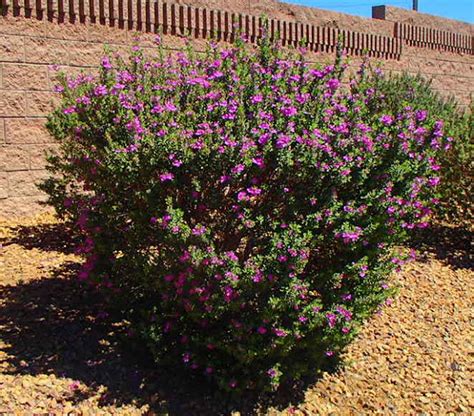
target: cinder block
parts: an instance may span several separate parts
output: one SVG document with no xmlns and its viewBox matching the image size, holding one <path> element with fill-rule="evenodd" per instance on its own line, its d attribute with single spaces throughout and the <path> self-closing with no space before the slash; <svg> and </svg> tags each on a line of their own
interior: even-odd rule
<svg viewBox="0 0 474 416">
<path fill-rule="evenodd" d="M 34 215 L 46 211 L 51 211 L 51 208 L 40 203 L 46 199 L 46 197 L 43 193 L 35 196 L 28 196 L 10 197 L 6 199 L 0 199 L 0 217 L 11 219 L 12 218 L 19 218 Z M 0 186 L 0 195 L 1 193 L 1 184 Z"/>
<path fill-rule="evenodd" d="M 45 126 L 46 119 L 42 118 L 23 118 L 19 119 L 5 119 L 5 129 L 6 143 L 25 144 L 35 144 L 51 142 L 51 137 Z"/>
<path fill-rule="evenodd" d="M 46 176 L 46 171 L 32 171 L 27 170 L 23 171 L 7 172 L 8 180 L 8 196 L 12 197 L 35 196 L 41 194 L 41 192 L 36 185 Z"/>
<path fill-rule="evenodd" d="M 25 57 L 25 61 L 29 63 L 58 64 L 67 64 L 69 60 L 69 51 L 65 41 L 46 38 L 41 38 L 27 37 L 25 40 L 25 46 L 26 50 Z"/>
<path fill-rule="evenodd" d="M 0 144 L 4 144 L 6 140 L 5 139 L 5 124 L 3 119 L 0 119 Z"/>
<path fill-rule="evenodd" d="M 68 63 L 71 65 L 84 66 L 99 66 L 101 57 L 104 55 L 104 44 L 85 42 L 77 42 L 65 41 L 69 52 L 69 59 Z"/>
<path fill-rule="evenodd" d="M 88 33 L 88 29 L 87 25 L 79 24 L 79 22 L 73 23 L 67 22 L 63 22 L 65 23 L 46 24 L 45 29 L 46 33 L 46 37 L 56 39 L 83 40 L 87 40 Z"/>
<path fill-rule="evenodd" d="M 30 167 L 30 159 L 29 150 L 27 145 L 5 145 L 1 147 L 0 162 L 0 169 L 6 171 L 13 171 L 28 170 Z"/>
<path fill-rule="evenodd" d="M 47 65 L 6 64 L 3 64 L 2 88 L 6 90 L 49 90 Z"/>
<path fill-rule="evenodd" d="M 35 170 L 40 170 L 45 169 L 46 163 L 46 156 L 54 152 L 58 145 L 55 143 L 48 143 L 50 144 L 38 145 L 29 145 L 30 169 Z"/>
<path fill-rule="evenodd" d="M 8 182 L 7 173 L 5 172 L 0 171 L 0 200 L 4 200 L 4 199 L 8 198 Z M 0 206 L 1 207 L 2 202 L 0 202 Z M 0 212 L 1 212 L 1 208 L 0 208 Z"/>
<path fill-rule="evenodd" d="M 24 36 L 18 36 L 6 34 L 0 34 L 0 62 L 24 62 L 25 55 L 24 40 Z"/>
<path fill-rule="evenodd" d="M 106 44 L 126 44 L 129 40 L 129 31 L 111 27 L 103 25 L 95 25 L 91 24 L 86 26 L 88 31 L 87 40 L 92 42 L 96 42 L 103 45 Z"/>
<path fill-rule="evenodd" d="M 26 109 L 27 107 L 26 114 L 28 116 L 46 116 L 51 113 L 59 102 L 59 95 L 52 92 L 28 92 L 26 96 L 27 102 Z"/>
<path fill-rule="evenodd" d="M 25 96 L 24 92 L 12 91 L 4 91 L 0 91 L 0 116 L 9 117 L 25 116 L 26 104 Z"/>
<path fill-rule="evenodd" d="M 45 36 L 45 25 L 50 22 L 46 22 L 43 20 L 38 20 L 34 18 L 26 18 L 22 15 L 18 16 L 14 16 L 10 15 L 2 17 L 2 22 L 0 26 L 0 33 L 7 35 L 17 35 L 25 36 L 29 35 L 36 36 Z M 32 3 L 30 0 L 30 4 Z"/>
</svg>

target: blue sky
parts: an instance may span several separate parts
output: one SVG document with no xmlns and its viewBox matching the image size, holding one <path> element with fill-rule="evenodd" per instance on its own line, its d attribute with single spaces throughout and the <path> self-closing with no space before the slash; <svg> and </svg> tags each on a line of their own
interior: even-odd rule
<svg viewBox="0 0 474 416">
<path fill-rule="evenodd" d="M 398 7 L 407 8 L 411 9 L 412 5 L 412 0 L 395 0 L 386 2 L 375 0 L 282 0 L 284 2 L 309 6 L 351 14 L 369 17 L 371 16 L 371 7 L 375 5 L 392 5 Z M 419 7 L 418 8 L 420 12 L 436 15 L 468 22 L 474 23 L 474 0 L 418 0 Z"/>
</svg>

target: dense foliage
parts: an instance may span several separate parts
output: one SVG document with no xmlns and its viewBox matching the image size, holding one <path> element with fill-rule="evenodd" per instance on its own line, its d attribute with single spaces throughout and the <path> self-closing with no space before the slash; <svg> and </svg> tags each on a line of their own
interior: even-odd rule
<svg viewBox="0 0 474 416">
<path fill-rule="evenodd" d="M 64 99 L 47 124 L 61 146 L 57 155 L 50 158 L 51 177 L 43 185 L 59 214 L 73 219 L 85 238 L 81 252 L 87 257 L 80 277 L 125 297 L 133 317 L 132 324 L 159 362 L 178 363 L 215 381 L 224 389 L 275 388 L 284 380 L 298 379 L 335 354 L 354 336 L 360 323 L 386 301 L 392 291 L 385 278 L 407 258 L 395 249 L 411 229 L 426 226 L 439 176 L 437 154 L 450 145 L 443 135 L 443 121 L 433 121 L 426 112 L 408 107 L 397 113 L 380 111 L 380 96 L 362 72 L 344 88 L 341 79 L 345 67 L 339 64 L 316 68 L 305 63 L 302 54 L 286 55 L 275 46 L 265 42 L 255 51 L 242 44 L 226 50 L 211 44 L 206 56 L 195 56 L 189 51 L 170 58 L 159 49 L 154 59 L 146 58 L 136 47 L 128 60 L 104 58 L 98 77 L 82 75 L 73 79 L 64 78 L 58 89 Z"/>
<path fill-rule="evenodd" d="M 439 158 L 441 183 L 438 189 L 439 201 L 435 210 L 436 217 L 441 220 L 446 219 L 452 222 L 462 222 L 469 223 L 474 219 L 474 108 L 471 103 L 470 111 L 462 111 L 459 106 L 453 98 L 444 98 L 432 88 L 431 82 L 420 75 L 415 76 L 404 73 L 405 74 L 392 74 L 385 76 L 379 75 L 369 77 L 368 81 L 373 84 L 380 97 L 379 104 L 379 110 L 394 113 L 401 112 L 406 106 L 410 106 L 413 110 L 426 110 L 426 117 L 432 121 L 439 119 L 444 120 L 444 131 L 446 136 L 452 138 L 452 147 Z"/>
</svg>

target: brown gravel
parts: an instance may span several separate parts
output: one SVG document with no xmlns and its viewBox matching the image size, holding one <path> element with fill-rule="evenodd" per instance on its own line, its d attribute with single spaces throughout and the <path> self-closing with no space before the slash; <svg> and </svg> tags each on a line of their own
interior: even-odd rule
<svg viewBox="0 0 474 416">
<path fill-rule="evenodd" d="M 172 370 L 156 369 L 137 351 L 127 347 L 127 337 L 119 319 L 107 315 L 101 296 L 80 285 L 74 277 L 81 259 L 73 254 L 74 244 L 66 228 L 49 214 L 19 221 L 0 221 L 0 414 L 70 414 L 96 415 L 119 414 L 128 415 L 151 414 L 207 415 L 248 413 L 255 403 L 226 403 L 202 386 Z M 474 415 L 473 382 L 473 286 L 472 231 L 441 225 L 419 239 L 418 246 L 423 258 L 406 266 L 401 274 L 394 277 L 401 291 L 392 305 L 373 317 L 343 357 L 344 368 L 332 373 L 323 373 L 310 387 L 259 405 L 259 414 L 332 415 L 387 414 L 400 415 Z"/>
</svg>

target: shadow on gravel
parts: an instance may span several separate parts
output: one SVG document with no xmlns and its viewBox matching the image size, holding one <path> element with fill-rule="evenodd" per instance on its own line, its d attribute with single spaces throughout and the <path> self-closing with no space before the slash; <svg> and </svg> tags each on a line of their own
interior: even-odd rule
<svg viewBox="0 0 474 416">
<path fill-rule="evenodd" d="M 417 232 L 409 243 L 410 247 L 417 249 L 421 255 L 422 260 L 432 256 L 441 261 L 455 268 L 462 269 L 474 269 L 474 232 L 463 226 L 454 226 L 442 224 L 433 224 L 431 227 L 417 231 Z"/>
<path fill-rule="evenodd" d="M 280 408 L 303 401 L 305 388 L 317 380 L 312 380 L 293 389 L 286 389 L 273 396 L 261 397 L 245 396 L 245 401 L 220 397 L 215 394 L 215 390 L 203 380 L 190 377 L 189 373 L 181 373 L 175 369 L 160 368 L 146 359 L 147 353 L 139 349 L 136 342 L 132 342 L 120 317 L 105 313 L 105 301 L 101 294 L 81 284 L 75 277 L 78 267 L 78 263 L 69 263 L 54 272 L 51 278 L 42 279 L 14 286 L 0 286 L 0 338 L 8 346 L 5 350 L 11 374 L 54 374 L 83 382 L 90 387 L 90 392 L 79 391 L 73 399 L 77 404 L 91 395 L 98 385 L 107 386 L 107 393 L 101 398 L 100 405 L 135 403 L 141 405 L 148 404 L 153 412 L 148 414 L 197 415 L 224 415 L 238 409 L 242 414 L 255 414 L 257 407 L 261 413 L 270 405 Z"/>
<path fill-rule="evenodd" d="M 46 251 L 56 251 L 68 254 L 73 253 L 74 249 L 78 243 L 78 237 L 73 237 L 73 233 L 70 227 L 64 223 L 57 223 L 53 224 L 42 224 L 35 226 L 24 226 L 12 227 L 11 230 L 16 236 L 12 238 L 0 238 L 0 244 L 6 246 L 10 244 L 17 244 L 29 249 L 37 248 Z"/>
</svg>

